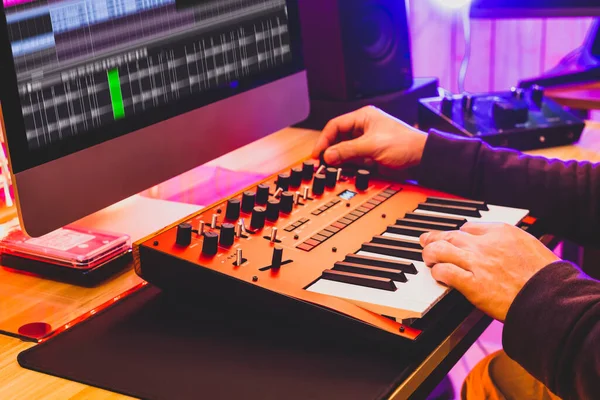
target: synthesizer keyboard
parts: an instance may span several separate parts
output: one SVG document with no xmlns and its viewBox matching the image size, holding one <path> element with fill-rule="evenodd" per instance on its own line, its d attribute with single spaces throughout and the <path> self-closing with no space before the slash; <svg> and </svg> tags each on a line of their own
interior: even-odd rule
<svg viewBox="0 0 600 400">
<path fill-rule="evenodd" d="M 528 210 L 504 207 L 461 198 L 414 185 L 389 182 L 375 177 L 367 170 L 349 171 L 319 165 L 318 161 L 308 160 L 300 163 L 164 229 L 156 234 L 139 242 L 134 249 L 136 271 L 143 279 L 162 288 L 201 295 L 214 294 L 217 301 L 235 300 L 244 303 L 256 303 L 268 308 L 280 308 L 292 304 L 326 309 L 353 321 L 413 341 L 423 333 L 425 324 L 419 324 L 454 291 L 434 280 L 423 261 L 419 235 L 432 230 L 456 230 L 468 221 L 501 222 L 517 226 L 528 218 Z"/>
</svg>

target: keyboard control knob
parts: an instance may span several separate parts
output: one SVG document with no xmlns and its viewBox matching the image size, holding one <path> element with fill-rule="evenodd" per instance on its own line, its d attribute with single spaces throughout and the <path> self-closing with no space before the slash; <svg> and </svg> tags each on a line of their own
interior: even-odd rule
<svg viewBox="0 0 600 400">
<path fill-rule="evenodd" d="M 281 267 L 283 256 L 283 248 L 278 246 L 275 246 L 273 250 L 272 260 L 271 267 L 273 269 L 278 269 Z"/>
<path fill-rule="evenodd" d="M 266 210 L 264 207 L 256 206 L 253 210 L 250 224 L 251 228 L 258 230 L 263 228 L 265 224 Z"/>
<path fill-rule="evenodd" d="M 256 197 L 255 193 L 254 193 L 250 191 L 243 192 L 241 208 L 242 212 L 247 213 L 251 213 L 255 205 L 255 201 Z"/>
<path fill-rule="evenodd" d="M 229 223 L 223 223 L 221 227 L 220 233 L 219 244 L 220 245 L 224 247 L 231 247 L 234 243 L 235 231 L 235 227 L 233 224 Z"/>
<path fill-rule="evenodd" d="M 314 170 L 314 163 L 311 161 L 306 161 L 303 163 L 302 172 L 302 177 L 304 181 L 309 181 L 313 178 Z"/>
<path fill-rule="evenodd" d="M 256 197 L 256 204 L 263 205 L 267 203 L 269 196 L 269 185 L 267 184 L 261 184 L 257 186 Z"/>
<path fill-rule="evenodd" d="M 226 210 L 226 215 L 225 213 L 226 220 L 233 221 L 235 221 L 239 219 L 240 215 L 240 200 L 235 198 L 233 199 L 229 199 L 227 203 Z"/>
<path fill-rule="evenodd" d="M 355 183 L 356 188 L 360 191 L 364 191 L 368 188 L 370 181 L 370 172 L 366 170 L 361 170 L 357 171 Z"/>
<path fill-rule="evenodd" d="M 290 177 L 290 187 L 297 188 L 301 186 L 302 182 L 303 171 L 301 167 L 296 167 L 291 170 Z"/>
<path fill-rule="evenodd" d="M 218 251 L 218 237 L 217 233 L 211 231 L 204 233 L 204 238 L 202 250 L 202 255 L 212 256 L 216 255 Z"/>
<path fill-rule="evenodd" d="M 290 214 L 293 210 L 294 202 L 294 193 L 286 191 L 282 193 L 280 201 L 280 211 L 286 214 Z"/>
<path fill-rule="evenodd" d="M 288 174 L 279 174 L 278 176 L 277 183 L 277 187 L 283 189 L 283 191 L 287 191 L 289 189 L 290 183 L 290 175 Z"/>
<path fill-rule="evenodd" d="M 321 174 L 317 174 L 314 178 L 312 188 L 312 194 L 318 196 L 323 194 L 325 189 L 325 185 L 326 179 L 325 175 Z"/>
<path fill-rule="evenodd" d="M 464 94 L 462 99 L 462 103 L 463 111 L 467 114 L 472 114 L 474 108 L 475 98 L 475 97 L 470 94 Z"/>
<path fill-rule="evenodd" d="M 337 168 L 330 167 L 326 169 L 326 187 L 329 188 L 333 188 L 336 186 L 337 180 Z"/>
<path fill-rule="evenodd" d="M 192 234 L 192 225 L 188 223 L 183 223 L 178 225 L 176 235 L 176 244 L 180 246 L 188 246 L 191 244 Z"/>
<path fill-rule="evenodd" d="M 266 219 L 269 221 L 273 222 L 277 221 L 279 217 L 280 207 L 280 201 L 276 199 L 270 199 L 267 204 L 266 213 Z"/>
</svg>

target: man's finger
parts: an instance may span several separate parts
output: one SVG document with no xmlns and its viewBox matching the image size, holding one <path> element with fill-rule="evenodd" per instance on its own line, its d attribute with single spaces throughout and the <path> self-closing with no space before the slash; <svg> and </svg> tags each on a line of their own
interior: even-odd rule
<svg viewBox="0 0 600 400">
<path fill-rule="evenodd" d="M 476 235 L 480 236 L 488 233 L 494 229 L 498 228 L 499 224 L 490 223 L 474 222 L 467 222 L 459 229 L 462 231 L 468 233 L 472 235 Z"/>
<path fill-rule="evenodd" d="M 462 248 L 467 247 L 470 241 L 474 239 L 472 235 L 466 232 L 458 231 L 433 231 L 424 234 L 420 236 L 420 243 L 423 248 L 430 244 L 437 241 L 445 241 L 451 243 L 457 247 Z"/>
<path fill-rule="evenodd" d="M 441 240 L 433 242 L 425 247 L 424 248 L 422 253 L 425 264 L 431 267 L 436 264 L 443 263 L 449 263 L 454 264 L 464 269 L 469 271 L 471 270 L 470 266 L 471 254 L 467 251 L 457 247 L 449 242 Z"/>
<path fill-rule="evenodd" d="M 433 266 L 431 270 L 432 277 L 437 281 L 456 289 L 465 295 L 472 287 L 471 282 L 473 278 L 473 274 L 451 263 L 441 263 Z"/>
<path fill-rule="evenodd" d="M 364 123 L 366 110 L 361 109 L 335 118 L 329 121 L 324 128 L 313 150 L 312 157 L 315 158 L 319 158 L 320 154 L 338 141 L 339 136 L 348 133 L 352 133 L 357 130 L 362 130 L 362 126 Z"/>
<path fill-rule="evenodd" d="M 374 143 L 361 137 L 356 139 L 342 142 L 329 148 L 325 151 L 324 158 L 325 162 L 330 165 L 337 165 L 364 160 L 365 158 L 372 157 L 374 152 Z"/>
</svg>

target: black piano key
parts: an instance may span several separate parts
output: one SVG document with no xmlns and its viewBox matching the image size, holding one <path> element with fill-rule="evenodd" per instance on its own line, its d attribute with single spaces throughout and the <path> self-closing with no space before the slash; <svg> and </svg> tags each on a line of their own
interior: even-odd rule
<svg viewBox="0 0 600 400">
<path fill-rule="evenodd" d="M 375 277 L 342 271 L 328 270 L 324 270 L 321 275 L 321 279 L 330 280 L 345 283 L 389 291 L 396 291 L 397 289 L 395 282 L 388 278 Z"/>
<path fill-rule="evenodd" d="M 412 219 L 399 219 L 396 223 L 397 225 L 401 225 L 417 227 L 426 229 L 430 230 L 443 231 L 447 231 L 454 230 L 458 229 L 458 225 L 445 223 L 428 221 Z"/>
<path fill-rule="evenodd" d="M 412 260 L 419 261 L 423 261 L 422 250 L 404 247 L 391 246 L 389 245 L 374 243 L 363 243 L 361 250 L 369 252 Z"/>
<path fill-rule="evenodd" d="M 426 199 L 426 203 L 438 204 L 463 207 L 469 207 L 476 208 L 482 211 L 488 211 L 489 209 L 486 203 L 482 201 L 468 200 L 461 200 L 444 198 L 436 197 L 430 197 Z"/>
<path fill-rule="evenodd" d="M 345 262 L 336 262 L 333 268 L 333 270 L 360 274 L 365 275 L 391 279 L 397 282 L 407 282 L 407 279 L 403 272 L 398 270 L 372 266 L 368 266 L 357 264 Z"/>
<path fill-rule="evenodd" d="M 464 218 L 446 216 L 442 216 L 431 214 L 408 212 L 410 213 L 406 213 L 404 218 L 416 220 L 419 220 L 444 223 L 453 224 L 460 228 L 468 221 Z"/>
<path fill-rule="evenodd" d="M 433 211 L 448 214 L 466 216 L 475 217 L 480 218 L 481 216 L 479 209 L 472 207 L 453 206 L 437 204 L 421 203 L 417 208 L 426 211 Z"/>
<path fill-rule="evenodd" d="M 397 261 L 355 254 L 350 254 L 345 257 L 345 261 L 347 262 L 369 266 L 373 266 L 380 267 L 388 269 L 395 269 L 403 272 L 406 274 L 417 274 L 418 272 L 416 268 L 413 263 L 409 262 Z"/>
<path fill-rule="evenodd" d="M 431 231 L 431 229 L 424 228 L 405 225 L 401 224 L 388 226 L 386 229 L 386 232 L 403 235 L 410 236 L 418 238 L 423 234 Z"/>
<path fill-rule="evenodd" d="M 411 241 L 403 239 L 396 238 L 385 236 L 375 236 L 371 241 L 372 243 L 376 243 L 394 246 L 399 247 L 405 247 L 417 249 L 422 249 L 421 243 L 417 240 Z"/>
</svg>

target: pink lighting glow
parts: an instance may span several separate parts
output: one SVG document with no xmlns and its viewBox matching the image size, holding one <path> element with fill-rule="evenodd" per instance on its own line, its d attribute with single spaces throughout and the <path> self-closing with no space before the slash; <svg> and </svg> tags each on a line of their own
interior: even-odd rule
<svg viewBox="0 0 600 400">
<path fill-rule="evenodd" d="M 471 2 L 471 0 L 432 0 L 440 6 L 445 8 L 454 9 L 458 9 L 469 6 Z"/>
<path fill-rule="evenodd" d="M 3 4 L 5 8 L 7 8 L 23 4 L 29 3 L 34 1 L 36 0 L 3 0 Z"/>
</svg>

